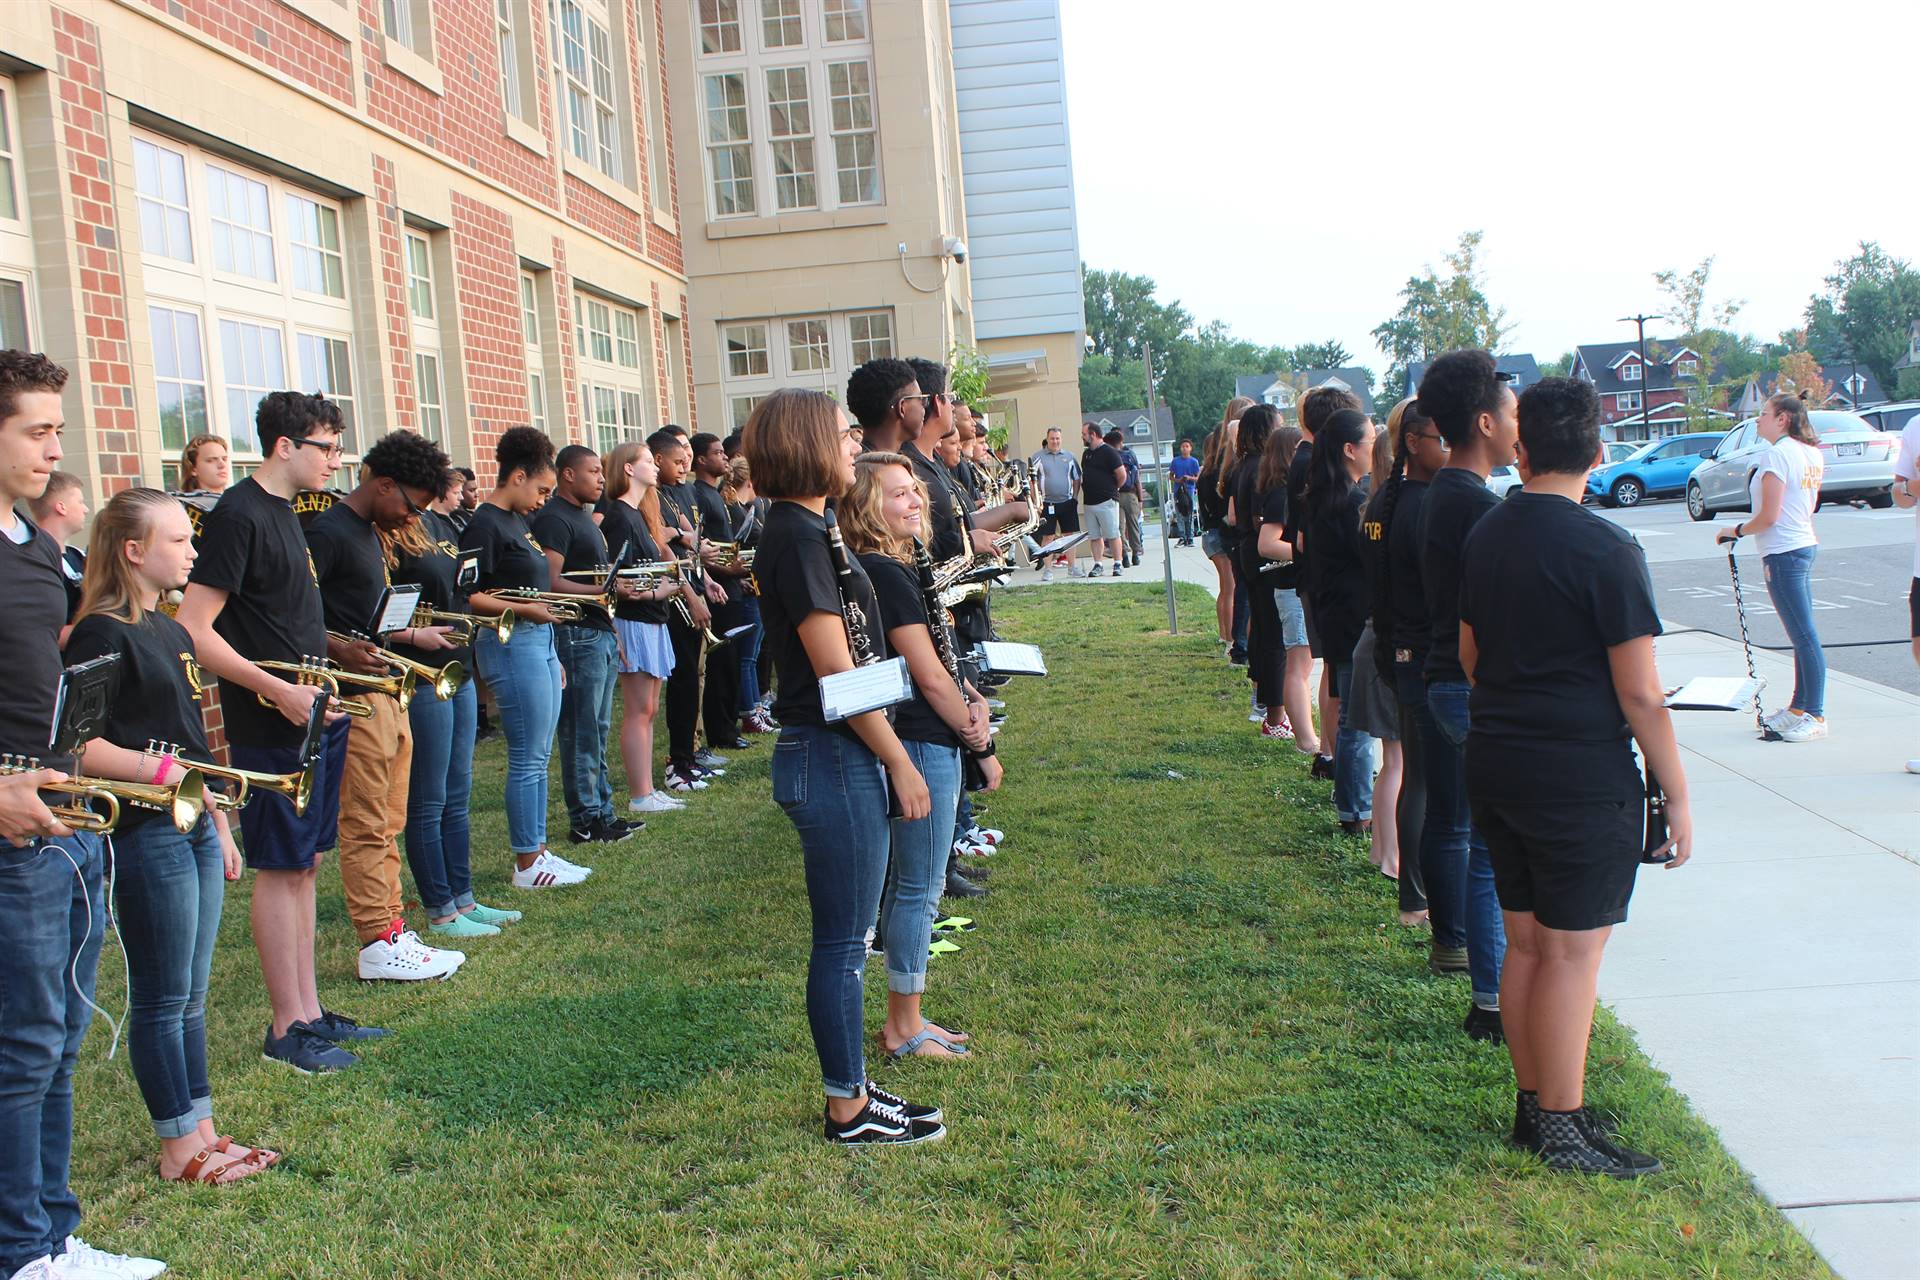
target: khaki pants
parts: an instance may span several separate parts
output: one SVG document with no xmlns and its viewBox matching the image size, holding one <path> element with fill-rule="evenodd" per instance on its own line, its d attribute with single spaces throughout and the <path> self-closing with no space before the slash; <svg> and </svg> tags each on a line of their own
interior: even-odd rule
<svg viewBox="0 0 1920 1280">
<path fill-rule="evenodd" d="M 404 827 L 409 788 L 412 738 L 408 715 L 400 710 L 397 700 L 382 693 L 363 694 L 375 714 L 352 721 L 340 790 L 339 859 L 344 896 L 351 921 L 363 944 L 386 935 L 403 913 L 398 836 Z"/>
<path fill-rule="evenodd" d="M 1121 514 L 1121 527 L 1124 550 L 1136 559 L 1141 555 L 1143 530 L 1142 523 L 1143 508 L 1140 496 L 1129 492 L 1121 492 L 1117 498 Z"/>
</svg>

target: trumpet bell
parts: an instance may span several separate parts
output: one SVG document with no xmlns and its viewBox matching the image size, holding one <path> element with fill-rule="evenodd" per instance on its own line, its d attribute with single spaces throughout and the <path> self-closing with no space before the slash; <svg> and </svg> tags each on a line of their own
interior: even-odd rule
<svg viewBox="0 0 1920 1280">
<path fill-rule="evenodd" d="M 442 667 L 433 682 L 433 690 L 437 698 L 443 702 L 452 698 L 459 689 L 465 678 L 464 669 L 459 660 L 453 660 Z"/>
</svg>

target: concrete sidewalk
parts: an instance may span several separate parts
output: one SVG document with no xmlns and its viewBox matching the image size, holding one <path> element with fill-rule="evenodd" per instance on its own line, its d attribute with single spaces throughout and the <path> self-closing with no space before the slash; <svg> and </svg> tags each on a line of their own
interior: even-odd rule
<svg viewBox="0 0 1920 1280">
<path fill-rule="evenodd" d="M 1920 1273 L 1920 777 L 1904 773 L 1904 760 L 1920 755 L 1920 698 L 1836 672 L 1827 686 L 1831 739 L 1811 744 L 1762 743 L 1750 713 L 1675 713 L 1675 723 L 1688 771 L 1696 834 L 1693 862 L 1677 871 L 1643 870 L 1628 923 L 1616 930 L 1601 975 L 1601 996 L 1771 1198 L 1847 1280 L 1908 1280 Z M 1739 643 L 1676 626 L 1656 643 L 1661 675 L 1670 686 L 1695 676 L 1746 674 Z M 1769 711 L 1792 691 L 1791 655 L 1756 653 Z M 1216 572 L 1198 548 L 1174 548 L 1175 578 L 1214 589 Z M 1121 581 L 1162 582 L 1158 530 L 1150 525 L 1144 562 Z M 1181 629 L 1214 634 L 1214 617 L 1181 615 Z M 1054 589 L 1082 587 L 1059 575 Z"/>
</svg>

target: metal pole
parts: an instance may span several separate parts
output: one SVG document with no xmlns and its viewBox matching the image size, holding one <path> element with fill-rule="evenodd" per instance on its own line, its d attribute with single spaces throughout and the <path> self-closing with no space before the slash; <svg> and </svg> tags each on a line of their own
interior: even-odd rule
<svg viewBox="0 0 1920 1280">
<path fill-rule="evenodd" d="M 1649 390 L 1651 378 L 1651 368 L 1647 354 L 1644 326 L 1647 320 L 1662 317 L 1657 313 L 1652 315 L 1642 314 L 1620 318 L 1624 322 L 1636 323 L 1638 334 L 1637 344 L 1641 363 L 1641 412 L 1643 431 L 1649 440 L 1651 439 Z"/>
<path fill-rule="evenodd" d="M 1178 634 L 1168 521 L 1164 499 L 1168 494 L 1166 477 L 1171 465 L 1162 462 L 1162 439 L 1155 394 L 1150 343 L 1143 343 L 1143 361 L 1145 372 L 1147 411 L 1152 428 L 1156 466 L 1160 472 L 1160 492 L 1162 499 L 1161 522 L 1163 558 L 1163 574 L 1170 634 Z"/>
</svg>

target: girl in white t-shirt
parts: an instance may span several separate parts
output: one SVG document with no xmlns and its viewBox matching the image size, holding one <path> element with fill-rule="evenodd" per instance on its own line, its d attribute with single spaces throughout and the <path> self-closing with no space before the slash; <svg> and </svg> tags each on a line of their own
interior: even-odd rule
<svg viewBox="0 0 1920 1280">
<path fill-rule="evenodd" d="M 1812 523 L 1825 467 L 1806 405 L 1793 393 L 1777 393 L 1768 399 L 1758 418 L 1758 432 L 1772 446 L 1762 454 L 1750 485 L 1752 518 L 1721 530 L 1720 540 L 1735 540 L 1744 534 L 1755 535 L 1762 556 L 1769 595 L 1794 649 L 1795 687 L 1791 703 L 1767 717 L 1767 723 L 1788 742 L 1805 742 L 1827 737 L 1824 698 L 1826 663 L 1813 620 L 1810 577 L 1818 546 Z"/>
</svg>

